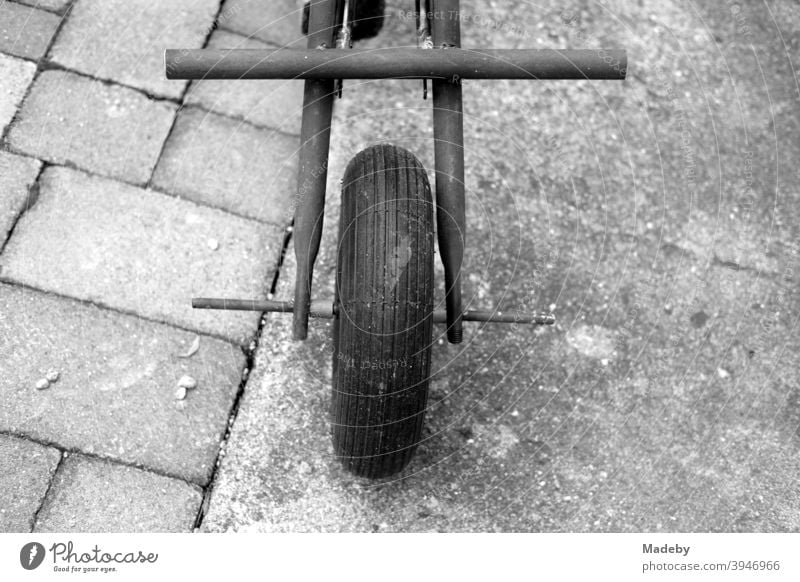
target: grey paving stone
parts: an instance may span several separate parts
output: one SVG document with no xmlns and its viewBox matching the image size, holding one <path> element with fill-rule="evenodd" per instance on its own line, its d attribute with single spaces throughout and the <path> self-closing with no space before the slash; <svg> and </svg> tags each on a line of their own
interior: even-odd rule
<svg viewBox="0 0 800 582">
<path fill-rule="evenodd" d="M 186 81 L 168 81 L 165 76 L 163 52 L 167 48 L 201 48 L 210 31 L 220 0 L 171 0 L 167 2 L 154 2 L 147 0 L 79 0 L 75 5 L 52 50 L 52 59 L 62 65 L 98 78 L 107 79 L 143 89 L 150 93 L 176 98 L 181 96 Z"/>
<path fill-rule="evenodd" d="M 240 347 L 201 335 L 197 354 L 183 359 L 196 335 L 163 325 L 20 287 L 0 284 L 0 357 L 4 371 L 0 380 L 0 430 L 21 434 L 68 449 L 82 451 L 143 466 L 201 484 L 209 479 L 241 376 L 244 360 Z M 187 374 L 199 383 L 181 404 L 174 399 L 178 379 Z M 42 391 L 34 387 L 50 371 L 59 372 L 58 380 Z"/>
<path fill-rule="evenodd" d="M 237 342 L 246 342 L 256 329 L 258 318 L 256 313 L 199 311 L 191 308 L 190 299 L 195 296 L 264 297 L 281 242 L 279 229 L 161 194 L 59 167 L 51 167 L 42 175 L 39 201 L 20 219 L 0 261 L 2 278 L 72 297 L 87 300 L 193 330 L 218 335 Z M 216 250 L 211 249 L 215 240 L 220 247 Z"/>
<path fill-rule="evenodd" d="M 59 16 L 48 12 L 12 2 L 5 1 L 0 4 L 0 52 L 34 60 L 38 60 L 43 57 L 61 20 Z"/>
<path fill-rule="evenodd" d="M 266 222 L 286 225 L 292 214 L 290 201 L 295 194 L 299 138 L 264 129 L 194 108 L 188 108 L 181 111 L 160 160 L 153 179 L 154 186 L 165 191 Z"/>
<path fill-rule="evenodd" d="M 29 198 L 30 189 L 39 173 L 41 162 L 37 160 L 0 151 L 0 249 L 3 246 L 16 220 L 31 202 Z"/>
<path fill-rule="evenodd" d="M 219 25 L 223 27 L 247 36 L 252 36 L 279 46 L 290 45 L 296 48 L 305 45 L 305 38 L 301 32 L 302 0 L 274 0 L 268 3 L 260 3 L 249 0 L 227 0 L 218 19 Z"/>
<path fill-rule="evenodd" d="M 269 80 L 253 80 L 241 81 L 219 80 L 203 80 L 193 82 L 186 96 L 186 103 L 199 105 L 208 110 L 244 119 L 257 125 L 279 129 L 285 132 L 299 134 L 303 99 L 303 81 Z M 218 29 L 212 34 L 208 48 L 230 49 L 259 49 L 274 50 L 274 48 L 262 42 Z"/>
<path fill-rule="evenodd" d="M 21 110 L 17 121 L 10 130 L 8 140 L 13 148 L 52 162 L 73 164 L 93 172 L 118 178 L 132 183 L 143 184 L 149 180 L 172 123 L 176 107 L 170 103 L 150 100 L 145 96 L 133 90 L 96 81 L 68 72 L 52 70 L 42 73 L 37 79 Z"/>
<path fill-rule="evenodd" d="M 191 531 L 202 497 L 198 489 L 184 482 L 126 466 L 85 457 L 81 455 L 70 455 L 65 457 L 56 475 L 50 492 L 39 514 L 35 527 L 35 532 L 143 533 Z"/>
<path fill-rule="evenodd" d="M 61 12 L 74 0 L 18 0 L 23 4 L 42 9 Z"/>
<path fill-rule="evenodd" d="M 3 89 L 0 93 L 0 135 L 5 132 L 6 128 L 13 118 L 26 93 L 28 86 L 33 79 L 37 67 L 32 63 L 16 58 L 0 54 L 0 76 L 3 80 Z"/>
<path fill-rule="evenodd" d="M 9 533 L 19 533 L 32 531 L 35 514 L 41 506 L 61 455 L 57 449 L 41 445 L 31 441 L 0 434 L 0 488 L 4 499 L 0 507 L 0 532 Z"/>
</svg>

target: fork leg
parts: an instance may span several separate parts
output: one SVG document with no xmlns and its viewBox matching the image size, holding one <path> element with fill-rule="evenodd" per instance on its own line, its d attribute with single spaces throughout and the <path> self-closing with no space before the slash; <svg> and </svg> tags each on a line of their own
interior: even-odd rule
<svg viewBox="0 0 800 582">
<path fill-rule="evenodd" d="M 462 342 L 462 316 L 461 275 L 466 233 L 463 136 L 462 91 L 460 79 L 433 80 L 433 114 L 435 149 L 437 224 L 438 241 L 445 274 L 447 322 L 447 340 L 454 344 Z M 460 47 L 460 23 L 459 0 L 435 0 L 432 27 L 434 47 Z"/>
<path fill-rule="evenodd" d="M 297 266 L 293 320 L 293 338 L 299 341 L 307 338 L 313 270 L 319 249 L 322 232 L 334 91 L 334 80 L 306 80 L 305 85 L 299 161 L 299 172 L 294 227 L 294 243 Z M 315 0 L 310 5 L 308 49 L 333 48 L 338 5 L 338 0 Z"/>
</svg>

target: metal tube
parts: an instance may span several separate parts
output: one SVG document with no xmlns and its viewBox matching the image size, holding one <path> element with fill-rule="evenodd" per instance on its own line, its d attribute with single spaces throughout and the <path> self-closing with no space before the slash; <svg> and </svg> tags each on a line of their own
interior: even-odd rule
<svg viewBox="0 0 800 582">
<path fill-rule="evenodd" d="M 204 49 L 186 50 L 170 49 L 166 51 L 166 73 L 168 79 L 331 79 L 432 78 L 451 79 L 455 76 L 461 79 L 526 79 L 530 80 L 581 79 L 623 80 L 626 75 L 627 57 L 625 50 L 586 49 L 574 50 L 529 49 L 441 49 L 441 41 L 435 41 L 435 50 L 421 50 L 414 48 L 338 49 L 321 50 L 283 49 L 272 50 L 254 49 Z M 445 20 L 434 20 L 434 30 L 439 22 L 449 22 Z"/>
<path fill-rule="evenodd" d="M 287 301 L 253 300 L 208 298 L 193 298 L 192 307 L 198 309 L 204 309 L 290 313 L 294 311 L 293 302 Z M 462 313 L 462 320 L 467 321 L 494 323 L 508 323 L 550 325 L 555 324 L 555 317 L 550 313 L 541 312 L 532 314 L 526 314 L 479 310 L 472 310 Z M 330 319 L 336 316 L 332 301 L 313 301 L 309 313 L 312 318 Z M 448 318 L 444 310 L 433 311 L 433 323 L 446 323 Z"/>
<path fill-rule="evenodd" d="M 445 274 L 445 299 L 447 315 L 447 337 L 449 342 L 455 344 L 461 343 L 463 334 L 462 325 L 461 277 L 466 233 L 462 93 L 460 77 L 454 74 L 451 78 L 433 80 L 433 120 L 436 182 L 435 187 L 437 232 L 441 258 Z M 434 6 L 437 13 L 450 16 L 446 18 L 433 18 L 432 29 L 434 46 L 460 47 L 460 37 L 459 0 L 437 0 Z M 438 54 L 447 56 L 459 48 L 447 48 Z"/>
<path fill-rule="evenodd" d="M 298 179 L 298 188 L 294 224 L 294 247 L 297 266 L 294 299 L 293 336 L 294 340 L 303 340 L 307 337 L 313 269 L 319 250 L 322 232 L 330 138 L 330 132 L 335 91 L 333 79 L 308 79 L 305 83 Z M 327 52 L 333 46 L 338 4 L 336 0 L 316 0 L 310 5 L 308 48 L 317 53 Z"/>
<path fill-rule="evenodd" d="M 294 313 L 294 303 L 289 301 L 253 300 L 209 298 L 193 298 L 192 307 L 196 309 L 230 310 L 237 311 L 248 311 L 267 312 Z M 331 301 L 310 302 L 309 317 L 329 319 L 333 317 L 333 305 Z"/>
</svg>

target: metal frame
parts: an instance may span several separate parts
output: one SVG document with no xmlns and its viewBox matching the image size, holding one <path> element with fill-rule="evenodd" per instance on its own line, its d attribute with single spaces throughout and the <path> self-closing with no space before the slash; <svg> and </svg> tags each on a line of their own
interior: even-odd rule
<svg viewBox="0 0 800 582">
<path fill-rule="evenodd" d="M 437 227 L 440 252 L 445 271 L 446 313 L 435 312 L 434 321 L 446 320 L 448 341 L 458 344 L 462 339 L 462 321 L 553 324 L 553 315 L 493 314 L 489 312 L 462 312 L 461 275 L 466 235 L 462 94 L 461 79 L 596 79 L 621 80 L 626 78 L 627 60 L 624 50 L 467 50 L 460 48 L 460 0 L 416 0 L 420 49 L 393 48 L 365 51 L 349 49 L 348 0 L 312 0 L 310 7 L 307 49 L 251 50 L 166 50 L 165 59 L 167 79 L 305 79 L 298 184 L 303 184 L 303 192 L 298 194 L 294 223 L 294 241 L 297 271 L 293 302 L 209 299 L 195 300 L 194 306 L 200 308 L 293 312 L 293 338 L 300 341 L 307 337 L 309 317 L 334 317 L 336 306 L 311 301 L 313 270 L 321 242 L 333 103 L 336 94 L 341 95 L 341 79 L 421 78 L 433 84 L 433 116 L 435 155 Z"/>
<path fill-rule="evenodd" d="M 167 76 L 171 79 L 381 79 L 392 78 L 451 79 L 596 80 L 624 79 L 626 64 L 625 50 L 486 49 L 463 49 L 435 47 L 425 50 L 418 48 L 334 49 L 222 49 L 170 50 L 166 52 Z"/>
</svg>

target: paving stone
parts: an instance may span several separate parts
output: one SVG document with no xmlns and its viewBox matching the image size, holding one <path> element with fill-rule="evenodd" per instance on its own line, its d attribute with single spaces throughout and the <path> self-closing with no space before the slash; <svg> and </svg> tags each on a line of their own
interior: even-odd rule
<svg viewBox="0 0 800 582">
<path fill-rule="evenodd" d="M 19 0 L 20 3 L 45 10 L 61 12 L 74 0 Z"/>
<path fill-rule="evenodd" d="M 0 507 L 0 532 L 9 533 L 19 533 L 32 531 L 35 514 L 41 506 L 49 485 L 60 459 L 60 452 L 56 449 L 38 444 L 31 441 L 0 434 L 0 489 L 3 493 L 3 501 Z"/>
<path fill-rule="evenodd" d="M 10 130 L 8 140 L 13 148 L 54 163 L 74 164 L 93 172 L 118 178 L 133 183 L 144 184 L 149 180 L 172 123 L 176 107 L 169 103 L 150 100 L 134 90 L 102 83 L 72 73 L 54 70 L 44 72 L 39 76 L 21 110 L 18 120 Z"/>
<path fill-rule="evenodd" d="M 31 202 L 29 198 L 29 192 L 40 170 L 41 164 L 38 160 L 15 155 L 4 151 L 0 151 L 0 248 L 2 248 L 17 218 Z"/>
<path fill-rule="evenodd" d="M 188 358 L 179 357 L 187 353 L 196 335 L 163 325 L 20 287 L 0 284 L 0 355 L 5 371 L 0 379 L 0 394 L 3 404 L 0 414 L 0 429 L 72 449 L 140 465 L 202 484 L 209 479 L 240 380 L 244 361 L 241 349 L 227 342 L 201 335 L 198 352 Z M 199 383 L 181 404 L 174 400 L 178 379 L 186 373 Z M 58 379 L 45 390 L 37 390 L 34 385 L 50 371 L 58 372 Z"/>
<path fill-rule="evenodd" d="M 142 89 L 149 93 L 176 98 L 180 97 L 187 82 L 166 80 L 164 65 L 164 49 L 169 48 L 202 48 L 213 23 L 220 0 L 172 0 L 168 2 L 153 2 L 149 0 L 79 0 L 75 5 L 52 50 L 52 60 L 64 66 L 98 78 L 112 80 Z"/>
<path fill-rule="evenodd" d="M 0 52 L 38 61 L 43 57 L 61 20 L 59 16 L 51 13 L 12 2 L 5 1 L 0 4 Z"/>
<path fill-rule="evenodd" d="M 252 36 L 279 46 L 293 45 L 297 48 L 305 45 L 305 38 L 302 34 L 301 28 L 303 0 L 274 0 L 268 3 L 260 3 L 249 0 L 229 0 L 225 3 L 217 21 L 222 27 L 247 36 Z"/>
<path fill-rule="evenodd" d="M 299 134 L 301 119 L 304 87 L 303 81 L 281 80 L 252 80 L 242 81 L 218 80 L 203 80 L 193 82 L 186 96 L 186 103 L 201 105 L 205 109 L 243 119 L 257 125 L 279 129 L 285 132 Z M 209 48 L 222 49 L 259 49 L 274 50 L 274 48 L 262 42 L 218 29 L 214 31 L 209 42 Z"/>
<path fill-rule="evenodd" d="M 256 329 L 258 315 L 254 313 L 201 311 L 191 309 L 190 299 L 197 296 L 264 297 L 281 242 L 279 229 L 161 194 L 59 167 L 52 167 L 45 171 L 40 180 L 40 196 L 35 206 L 20 219 L 0 261 L 2 278 L 72 297 L 87 300 L 193 330 L 214 334 L 238 342 L 246 342 Z M 210 239 L 218 240 L 219 250 L 213 250 L 209 244 Z"/>
<path fill-rule="evenodd" d="M 299 138 L 264 129 L 194 108 L 188 108 L 181 111 L 160 160 L 153 179 L 154 186 L 165 191 L 266 222 L 285 225 L 293 214 L 289 202 L 295 194 Z"/>
<path fill-rule="evenodd" d="M 0 90 L 0 134 L 4 133 L 7 126 L 13 118 L 26 93 L 28 86 L 33 79 L 36 69 L 34 64 L 20 59 L 0 54 L 0 76 L 3 80 L 3 90 Z"/>
<path fill-rule="evenodd" d="M 143 533 L 168 532 L 191 532 L 202 498 L 200 491 L 187 483 L 130 467 L 77 455 L 68 455 L 64 460 L 56 475 L 50 492 L 36 522 L 35 532 Z"/>
</svg>

